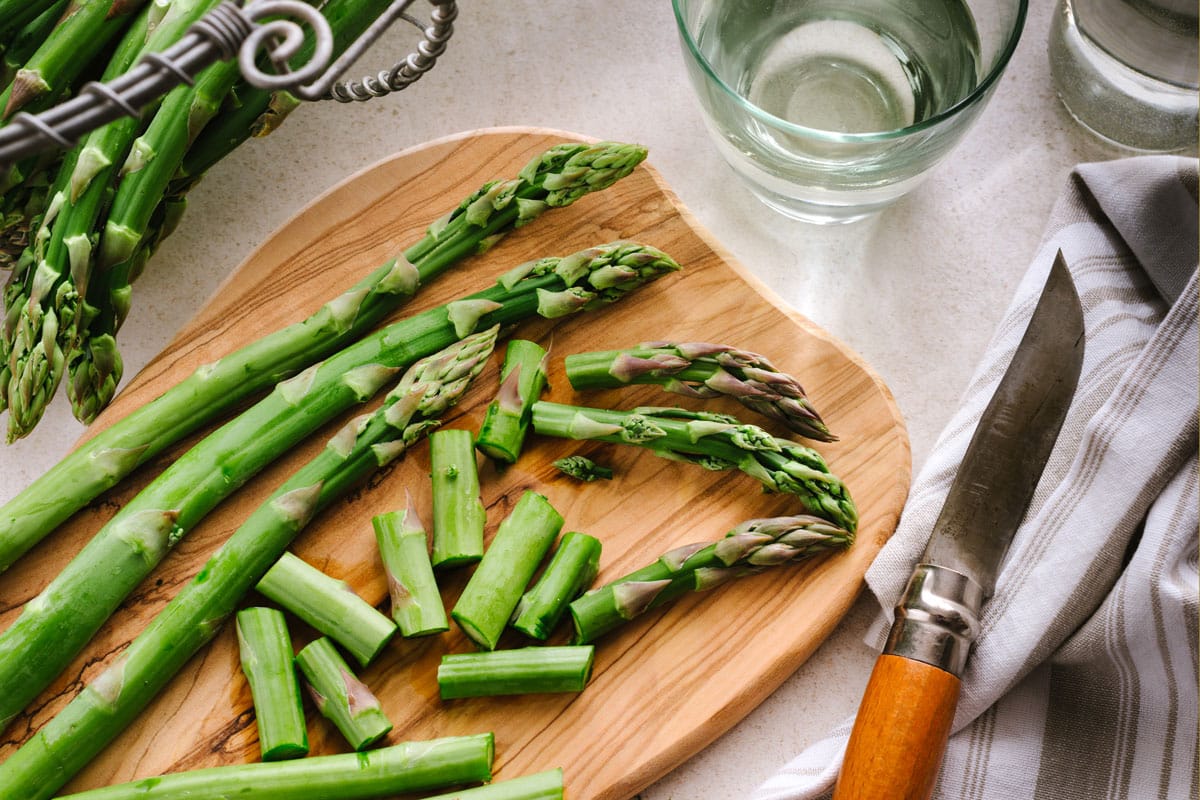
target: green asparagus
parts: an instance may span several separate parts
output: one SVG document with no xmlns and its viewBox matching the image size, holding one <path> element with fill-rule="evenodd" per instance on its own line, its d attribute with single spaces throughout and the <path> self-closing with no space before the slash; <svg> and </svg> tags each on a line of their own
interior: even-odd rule
<svg viewBox="0 0 1200 800">
<path fill-rule="evenodd" d="M 208 436 L 164 471 L 114 516 L 48 586 L 25 606 L 20 616 L 0 637 L 0 686 L 10 687 L 0 698 L 0 728 L 58 675 L 125 598 L 204 516 L 248 479 L 333 417 L 372 396 L 394 372 L 453 342 L 457 336 L 442 306 L 382 329 L 276 387 L 268 396 Z M 652 279 L 679 267 L 658 250 L 620 242 L 598 250 L 586 275 L 573 275 L 576 290 L 591 295 L 591 300 L 573 310 L 585 310 L 614 302 Z M 507 325 L 537 314 L 545 315 L 544 294 L 566 291 L 564 280 L 553 270 L 558 260 L 551 259 L 507 290 L 501 285 L 472 296 L 499 302 L 501 306 L 480 320 L 480 326 Z M 618 263 L 624 277 L 613 285 L 608 279 Z"/>
<path fill-rule="evenodd" d="M 306 756 L 309 750 L 305 719 L 297 677 L 291 640 L 283 613 L 273 608 L 251 607 L 237 612 L 236 623 L 240 662 L 251 689 L 263 762 Z"/>
<path fill-rule="evenodd" d="M 64 181 L 57 183 L 33 247 L 35 263 L 28 272 L 24 295 L 16 301 L 21 313 L 7 330 L 10 377 L 8 387 L 9 441 L 27 435 L 41 419 L 63 376 L 66 358 L 76 342 L 85 310 L 82 306 L 93 265 L 94 228 L 110 195 L 112 178 L 129 149 L 141 123 L 137 117 L 123 117 L 89 133 L 77 147 L 78 155 Z M 182 37 L 190 25 L 218 4 L 219 0 L 173 0 L 161 18 L 152 26 L 142 46 L 137 46 L 136 25 L 125 38 L 102 78 L 107 81 L 126 71 L 138 56 L 162 51 Z"/>
<path fill-rule="evenodd" d="M 361 751 L 376 743 L 389 733 L 393 726 L 383 710 L 376 696 L 354 675 L 329 638 L 323 637 L 312 642 L 297 654 L 296 663 L 305 677 L 318 711 L 335 725 L 355 751 Z"/>
<path fill-rule="evenodd" d="M 446 631 L 450 628 L 431 564 L 426 532 L 410 501 L 406 509 L 374 516 L 372 521 L 390 592 L 392 617 L 405 637 L 425 636 Z"/>
<path fill-rule="evenodd" d="M 459 341 L 447 351 L 427 358 L 412 367 L 372 416 L 351 420 L 310 463 L 300 469 L 252 514 L 117 659 L 0 766 L 0 786 L 12 788 L 12 796 L 27 800 L 46 800 L 121 732 L 203 645 L 212 638 L 243 597 L 282 554 L 315 513 L 352 490 L 380 468 L 394 460 L 436 424 L 435 419 L 461 397 L 468 385 L 461 376 L 478 374 L 494 347 L 494 330 Z"/>
<path fill-rule="evenodd" d="M 497 782 L 482 786 L 432 797 L 427 800 L 563 800 L 564 790 L 562 770 L 557 769 Z"/>
<path fill-rule="evenodd" d="M 613 469 L 601 466 L 585 456 L 575 455 L 557 459 L 552 463 L 559 471 L 580 481 L 589 482 L 601 479 L 610 481 L 613 477 Z"/>
<path fill-rule="evenodd" d="M 368 665 L 383 649 L 393 637 L 397 629 L 395 623 L 357 595 L 345 581 L 334 579 L 290 553 L 285 553 L 260 580 L 256 588 L 261 594 L 294 614 L 320 632 L 336 640 L 363 666 Z"/>
<path fill-rule="evenodd" d="M 540 640 L 546 640 L 557 625 L 569 603 L 589 588 L 597 576 L 602 545 L 597 538 L 572 530 L 563 535 L 561 542 L 550 562 L 533 587 L 523 595 L 514 613 L 513 627 L 531 637 Z"/>
<path fill-rule="evenodd" d="M 519 649 L 444 655 L 438 671 L 438 682 L 441 699 L 448 699 L 540 693 L 579 692 L 584 689 L 591 674 L 594 656 L 593 646 L 532 646 Z"/>
<path fill-rule="evenodd" d="M 510 464 L 516 461 L 524 441 L 529 422 L 529 411 L 533 403 L 540 397 L 546 386 L 545 361 L 547 352 L 534 342 L 518 339 L 510 342 L 507 347 L 498 396 L 488 407 L 476 441 L 476 447 L 484 454 L 495 460 Z"/>
<path fill-rule="evenodd" d="M 436 568 L 447 568 L 478 562 L 483 554 L 483 536 L 486 519 L 486 513 L 481 500 L 475 450 L 471 432 L 463 429 L 443 429 L 430 436 L 430 446 L 433 520 L 431 564 Z"/>
<path fill-rule="evenodd" d="M 393 795 L 398 793 L 435 790 L 452 786 L 489 780 L 494 752 L 493 738 L 491 733 L 472 736 L 450 737 L 420 742 L 409 742 L 367 752 L 321 756 L 284 762 L 234 765 L 170 774 L 63 796 L 60 800 L 193 800 L 197 798 L 237 798 L 241 800 L 353 800 Z"/>
<path fill-rule="evenodd" d="M 850 547 L 854 535 L 816 516 L 799 516 L 751 520 L 737 526 L 715 543 L 684 546 L 670 551 L 651 564 L 584 595 L 571 603 L 569 608 L 575 628 L 574 643 L 585 644 L 652 609 L 664 605 L 688 592 L 707 590 L 734 578 L 758 572 L 767 567 L 788 563 L 822 553 Z"/>
<path fill-rule="evenodd" d="M 527 585 L 556 538 L 564 520 L 542 495 L 526 490 L 506 519 L 502 521 L 491 543 L 450 614 L 466 635 L 482 649 L 494 650 Z"/>
<path fill-rule="evenodd" d="M 500 235 L 531 220 L 536 204 L 545 203 L 547 207 L 569 205 L 584 191 L 602 189 L 629 173 L 645 156 L 644 148 L 603 142 L 595 145 L 561 145 L 530 161 L 509 194 L 490 195 L 493 183 L 479 189 L 400 258 L 389 262 L 305 320 L 268 335 L 194 372 L 190 377 L 105 430 L 57 464 L 0 509 L 0 572 L 6 568 L 67 518 L 139 466 L 205 424 L 220 417 L 250 397 L 358 339 L 409 298 L 416 289 Z"/>
<path fill-rule="evenodd" d="M 835 440 L 796 379 L 780 371 L 765 356 L 724 345 L 695 342 L 691 343 L 651 342 L 629 349 L 568 355 L 565 360 L 566 375 L 574 389 L 613 388 L 629 384 L 655 384 L 668 391 L 692 398 L 732 397 L 750 409 L 782 423 L 795 433 L 808 438 L 826 442 Z"/>
<path fill-rule="evenodd" d="M 25 14 L 14 13 L 6 18 L 4 10 L 0 9 L 0 36 L 7 37 L 7 31 L 12 25 L 24 23 L 22 27 L 17 31 L 3 51 L 3 64 L 0 68 L 0 89 L 6 89 L 15 78 L 17 71 L 25 65 L 57 25 L 70 0 L 38 0 L 38 2 L 25 2 Z M 30 13 L 37 13 L 31 18 L 27 18 Z"/>
<path fill-rule="evenodd" d="M 533 406 L 533 426 L 536 433 L 578 440 L 590 440 L 642 446 L 661 456 L 693 463 L 711 470 L 739 469 L 762 483 L 767 490 L 796 495 L 810 513 L 829 519 L 839 526 L 853 532 L 857 524 L 857 511 L 842 481 L 830 473 L 827 464 L 816 451 L 797 443 L 775 437 L 758 427 L 743 423 L 731 416 L 669 408 L 644 408 L 622 411 L 577 407 L 541 401 Z"/>
<path fill-rule="evenodd" d="M 165 97 L 143 134 L 133 143 L 125 163 L 100 237 L 95 274 L 88 288 L 80 332 L 66 356 L 68 376 L 66 388 L 76 418 L 88 425 L 108 405 L 122 377 L 122 363 L 114 338 L 128 312 L 138 250 L 145 246 L 148 229 L 165 191 L 188 145 L 217 111 L 239 73 L 236 60 L 214 64 L 199 75 L 194 86 L 179 86 Z"/>
<path fill-rule="evenodd" d="M 146 0 L 74 0 L 56 28 L 17 73 L 13 81 L 0 95 L 0 121 L 7 121 L 18 111 L 36 111 L 47 107 L 57 100 L 111 40 L 124 32 L 128 23 L 128 16 L 146 5 Z M 153 5 L 166 5 L 160 0 Z"/>
</svg>

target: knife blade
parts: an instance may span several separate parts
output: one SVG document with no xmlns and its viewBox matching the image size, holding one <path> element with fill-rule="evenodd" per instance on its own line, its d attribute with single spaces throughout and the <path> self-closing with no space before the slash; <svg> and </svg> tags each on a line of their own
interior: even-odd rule
<svg viewBox="0 0 1200 800">
<path fill-rule="evenodd" d="M 847 746 L 844 763 L 833 795 L 833 800 L 924 800 L 931 796 L 957 704 L 961 676 L 977 632 L 983 603 L 992 593 L 1004 556 L 1023 519 L 1072 401 L 1083 361 L 1084 327 L 1081 304 L 1060 250 L 1011 362 L 981 417 L 931 533 L 930 540 L 902 595 L 888 640 L 872 672 Z"/>
</svg>

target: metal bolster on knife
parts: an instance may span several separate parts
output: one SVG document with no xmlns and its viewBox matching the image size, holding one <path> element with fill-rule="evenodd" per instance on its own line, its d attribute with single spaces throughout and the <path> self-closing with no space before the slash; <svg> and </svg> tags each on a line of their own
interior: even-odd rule
<svg viewBox="0 0 1200 800">
<path fill-rule="evenodd" d="M 961 678 L 970 648 L 979 633 L 980 613 L 985 594 L 979 584 L 967 576 L 949 568 L 923 563 L 916 567 L 895 610 L 895 619 L 883 652 L 923 662 Z"/>
</svg>

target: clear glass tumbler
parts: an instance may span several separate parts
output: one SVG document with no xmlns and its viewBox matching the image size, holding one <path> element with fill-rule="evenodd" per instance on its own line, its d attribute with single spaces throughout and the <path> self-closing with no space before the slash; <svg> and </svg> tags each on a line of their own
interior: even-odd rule
<svg viewBox="0 0 1200 800">
<path fill-rule="evenodd" d="M 1166 152 L 1196 147 L 1200 128 L 1200 30 L 1197 0 L 1060 0 L 1049 34 L 1049 63 L 1056 91 L 1069 112 L 1088 129 L 1111 142 L 1140 152 Z"/>
<path fill-rule="evenodd" d="M 951 151 L 987 103 L 1017 43 L 1026 17 L 1027 0 L 673 0 L 687 71 L 702 104 L 707 125 L 725 159 L 764 203 L 790 217 L 817 223 L 849 222 L 875 213 L 913 189 L 927 172 Z"/>
</svg>

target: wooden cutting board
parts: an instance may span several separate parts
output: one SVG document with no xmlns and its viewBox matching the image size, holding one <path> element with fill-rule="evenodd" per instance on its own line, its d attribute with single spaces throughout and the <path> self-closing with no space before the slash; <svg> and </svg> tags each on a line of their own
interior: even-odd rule
<svg viewBox="0 0 1200 800">
<path fill-rule="evenodd" d="M 765 354 L 800 379 L 840 441 L 818 447 L 855 497 L 862 517 L 856 544 L 845 553 L 745 579 L 644 617 L 598 643 L 595 675 L 584 693 L 440 702 L 435 675 L 442 654 L 472 649 L 458 630 L 429 640 L 396 640 L 361 676 L 380 698 L 395 727 L 387 742 L 490 731 L 496 733 L 498 778 L 562 766 L 572 800 L 626 800 L 701 749 L 753 709 L 808 657 L 844 615 L 861 587 L 864 571 L 896 525 L 910 480 L 910 451 L 901 417 L 887 388 L 863 361 L 835 338 L 781 304 L 698 225 L 653 168 L 652 158 L 616 187 L 545 216 L 427 287 L 406 310 L 421 310 L 483 287 L 515 263 L 623 238 L 644 241 L 668 252 L 685 268 L 609 309 L 559 322 L 525 324 L 515 334 L 552 347 L 549 400 L 616 408 L 671 404 L 702 407 L 650 387 L 576 394 L 562 373 L 562 355 L 662 339 L 724 342 Z M 425 226 L 487 180 L 511 176 L 549 145 L 579 136 L 541 129 L 502 129 L 459 135 L 408 150 L 345 181 L 308 206 L 253 253 L 159 357 L 135 377 L 93 428 L 100 430 L 208 362 L 270 330 L 300 319 L 421 235 Z M 489 536 L 526 489 L 542 491 L 566 519 L 565 529 L 589 532 L 604 541 L 601 582 L 641 566 L 673 546 L 716 539 L 741 520 L 798 512 L 794 497 L 763 494 L 755 481 L 738 473 L 711 473 L 639 450 L 532 437 L 520 462 L 502 473 L 485 464 L 481 473 Z M 135 723 L 66 788 L 77 790 L 166 772 L 259 760 L 254 718 L 231 624 L 194 659 Z M 4 733 L 0 758 L 5 758 L 115 656 L 273 489 L 320 448 L 341 420 L 243 488 L 178 545 L 58 681 Z M 329 508 L 296 541 L 295 553 L 333 575 L 347 579 L 367 600 L 386 608 L 386 586 L 374 545 L 370 516 L 401 506 L 408 491 L 429 520 L 428 447 L 424 444 L 357 494 Z M 4 627 L 106 520 L 188 445 L 184 442 L 90 506 L 0 578 Z M 498 382 L 498 356 L 444 424 L 476 430 Z M 616 480 L 584 485 L 558 474 L 550 462 L 575 451 L 588 453 L 616 469 Z M 344 752 L 338 733 L 309 708 L 313 754 Z M 786 435 L 731 402 L 719 401 L 705 407 L 735 414 Z M 463 572 L 446 581 L 444 599 L 451 605 L 466 580 Z M 297 623 L 292 630 L 299 646 L 314 634 Z M 522 646 L 515 633 L 500 646 Z"/>
</svg>

